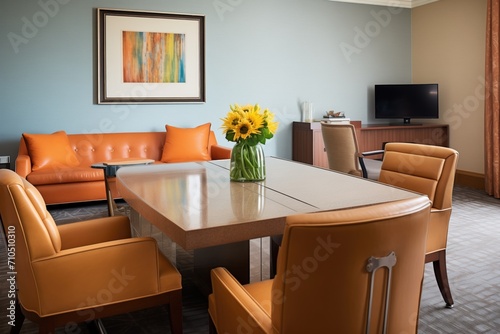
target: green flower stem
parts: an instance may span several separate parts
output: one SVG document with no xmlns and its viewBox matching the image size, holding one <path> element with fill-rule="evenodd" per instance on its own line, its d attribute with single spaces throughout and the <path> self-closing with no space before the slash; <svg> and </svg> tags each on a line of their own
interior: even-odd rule
<svg viewBox="0 0 500 334">
<path fill-rule="evenodd" d="M 253 172 L 254 172 L 254 166 L 255 164 L 250 160 L 249 155 L 252 150 L 250 146 L 246 145 L 242 145 L 242 159 L 243 161 L 241 165 L 242 171 L 243 174 L 245 178 L 250 179 L 256 179 L 256 178 Z"/>
<path fill-rule="evenodd" d="M 231 161 L 230 176 L 231 180 L 243 182 L 250 181 L 257 181 L 265 179 L 265 164 L 263 151 L 261 144 L 251 145 L 244 141 L 240 141 L 234 146 L 231 157 Z"/>
</svg>

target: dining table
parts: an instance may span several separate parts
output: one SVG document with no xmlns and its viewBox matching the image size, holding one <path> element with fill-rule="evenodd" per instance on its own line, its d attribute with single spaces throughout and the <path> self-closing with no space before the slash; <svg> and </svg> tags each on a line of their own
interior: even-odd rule
<svg viewBox="0 0 500 334">
<path fill-rule="evenodd" d="M 249 283 L 251 275 L 250 250 L 251 241 L 283 234 L 286 218 L 291 215 L 346 209 L 396 201 L 424 195 L 362 178 L 286 159 L 268 156 L 265 160 L 266 179 L 258 182 L 234 182 L 229 179 L 230 160 L 219 160 L 143 165 L 119 169 L 116 174 L 117 190 L 130 207 L 131 225 L 136 236 L 155 236 L 164 252 L 172 262 L 176 263 L 177 246 L 194 253 L 194 268 L 201 280 L 209 283 L 210 269 L 219 266 L 227 267 L 241 283 Z M 261 270 L 264 264 L 259 263 Z"/>
</svg>

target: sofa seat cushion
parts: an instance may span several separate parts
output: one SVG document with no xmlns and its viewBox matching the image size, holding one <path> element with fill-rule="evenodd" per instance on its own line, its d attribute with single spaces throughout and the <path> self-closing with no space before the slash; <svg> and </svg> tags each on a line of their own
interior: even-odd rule
<svg viewBox="0 0 500 334">
<path fill-rule="evenodd" d="M 73 168 L 65 168 L 57 170 L 46 169 L 33 172 L 28 175 L 27 179 L 31 184 L 36 185 L 53 184 L 70 183 L 79 182 L 104 181 L 104 174 L 103 169 L 87 167 L 75 167 Z"/>
</svg>

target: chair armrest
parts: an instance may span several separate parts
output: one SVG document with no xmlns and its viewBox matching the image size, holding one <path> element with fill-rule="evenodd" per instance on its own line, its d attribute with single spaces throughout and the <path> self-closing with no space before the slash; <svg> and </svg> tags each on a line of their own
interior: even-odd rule
<svg viewBox="0 0 500 334">
<path fill-rule="evenodd" d="M 362 152 L 361 154 L 364 156 L 369 156 L 383 154 L 386 152 L 383 150 L 374 150 L 372 151 Z"/>
<path fill-rule="evenodd" d="M 131 238 L 61 251 L 55 255 L 38 259 L 32 262 L 33 273 L 37 281 L 37 296 L 43 315 L 52 314 L 66 310 L 86 308 L 86 307 L 133 299 L 160 293 L 159 255 L 156 241 L 152 238 Z M 56 296 L 64 296 L 61 300 Z"/>
<path fill-rule="evenodd" d="M 367 156 L 380 155 L 382 155 L 382 159 L 385 152 L 385 150 L 372 150 L 374 151 L 369 151 L 363 152 L 358 155 L 359 162 L 362 172 L 363 179 L 364 178 L 368 178 L 368 171 L 367 169 L 363 158 Z M 381 159 L 376 159 L 379 160 Z"/>
<path fill-rule="evenodd" d="M 15 170 L 17 174 L 24 178 L 26 178 L 26 176 L 32 172 L 31 167 L 31 160 L 29 155 L 18 155 L 18 156 L 15 161 Z"/>
<path fill-rule="evenodd" d="M 364 161 L 363 156 L 364 155 L 360 154 L 358 155 L 358 159 L 362 174 L 362 177 L 366 179 L 368 176 L 367 170 Z"/>
<path fill-rule="evenodd" d="M 130 238 L 131 236 L 130 223 L 128 217 L 124 216 L 115 216 L 111 217 L 107 217 L 61 225 L 58 226 L 59 233 L 61 238 L 61 249 L 67 249 L 116 240 Z"/>
<path fill-rule="evenodd" d="M 212 145 L 211 148 L 211 159 L 213 160 L 230 159 L 232 149 L 230 148 L 218 145 Z"/>
<path fill-rule="evenodd" d="M 269 315 L 265 311 L 237 280 L 224 268 L 218 268 L 212 269 L 211 274 L 214 302 L 217 322 L 216 327 L 223 332 L 237 333 L 242 325 L 242 321 L 253 329 L 258 328 L 257 332 L 269 333 L 273 333 L 272 326 L 272 321 Z"/>
</svg>

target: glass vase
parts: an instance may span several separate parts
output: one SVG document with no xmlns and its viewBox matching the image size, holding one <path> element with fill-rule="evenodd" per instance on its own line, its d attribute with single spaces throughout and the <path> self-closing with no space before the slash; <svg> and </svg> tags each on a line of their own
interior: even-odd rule
<svg viewBox="0 0 500 334">
<path fill-rule="evenodd" d="M 244 141 L 237 142 L 231 151 L 230 176 L 231 181 L 244 182 L 260 181 L 264 180 L 266 176 L 265 167 L 265 157 L 262 144 L 250 145 Z"/>
</svg>

